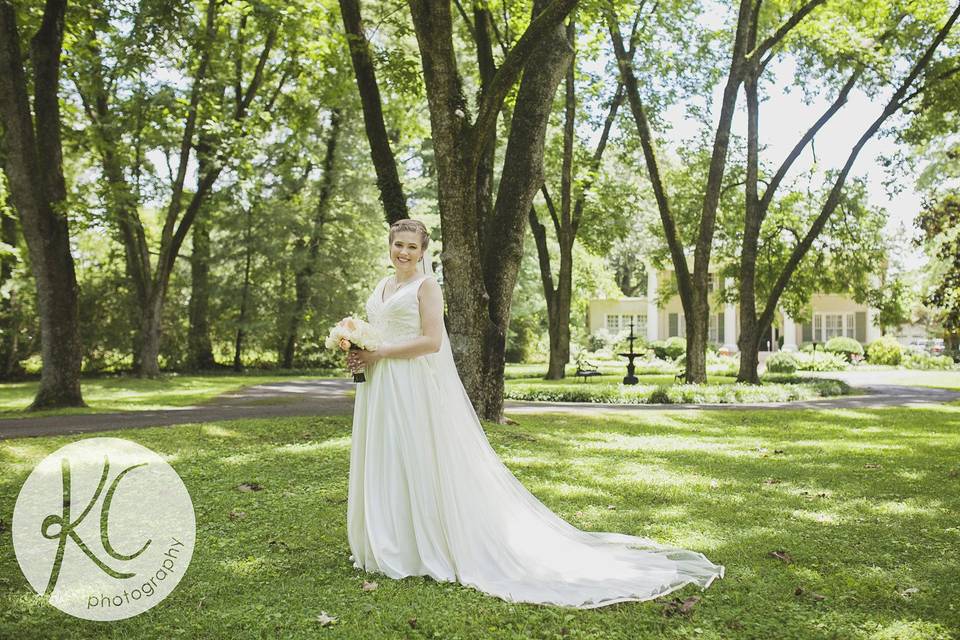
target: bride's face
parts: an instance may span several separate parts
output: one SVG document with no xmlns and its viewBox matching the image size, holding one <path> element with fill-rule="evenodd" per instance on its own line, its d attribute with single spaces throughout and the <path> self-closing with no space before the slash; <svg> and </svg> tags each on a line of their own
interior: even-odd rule
<svg viewBox="0 0 960 640">
<path fill-rule="evenodd" d="M 395 234 L 390 247 L 390 255 L 391 261 L 395 268 L 400 272 L 409 272 L 415 270 L 419 261 L 423 254 L 423 249 L 421 242 L 420 234 L 416 232 L 400 231 Z"/>
</svg>

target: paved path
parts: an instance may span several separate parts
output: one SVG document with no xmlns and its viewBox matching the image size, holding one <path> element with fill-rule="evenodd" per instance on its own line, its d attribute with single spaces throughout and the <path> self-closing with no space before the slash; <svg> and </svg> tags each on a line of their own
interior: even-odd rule
<svg viewBox="0 0 960 640">
<path fill-rule="evenodd" d="M 352 414 L 353 399 L 345 393 L 353 388 L 353 381 L 346 379 L 279 382 L 253 386 L 223 395 L 196 406 L 166 410 L 6 419 L 0 420 L 0 440 L 13 438 L 81 433 L 239 419 Z M 846 381 L 856 386 L 860 395 L 818 399 L 810 401 L 779 403 L 690 405 L 629 405 L 585 403 L 505 401 L 505 415 L 558 412 L 579 414 L 622 413 L 668 409 L 672 410 L 803 409 L 825 409 L 832 408 L 869 409 L 890 407 L 935 405 L 960 400 L 960 392 L 929 388 L 888 385 L 870 381 L 869 377 L 843 375 Z"/>
<path fill-rule="evenodd" d="M 240 419 L 324 415 L 344 415 L 352 412 L 353 399 L 344 393 L 352 388 L 354 383 L 350 379 L 337 380 L 303 380 L 256 385 L 218 396 L 207 402 L 193 406 L 174 409 L 8 419 L 0 420 L 0 440 L 9 438 L 83 433 L 87 432 Z"/>
</svg>

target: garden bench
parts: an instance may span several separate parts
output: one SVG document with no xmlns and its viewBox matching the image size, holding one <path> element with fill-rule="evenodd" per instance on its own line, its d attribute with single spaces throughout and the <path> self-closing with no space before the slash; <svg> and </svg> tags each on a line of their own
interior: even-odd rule
<svg viewBox="0 0 960 640">
<path fill-rule="evenodd" d="M 598 366 L 586 361 L 578 361 L 577 366 L 577 370 L 574 375 L 581 378 L 583 382 L 589 377 L 602 375 L 598 370 Z"/>
</svg>

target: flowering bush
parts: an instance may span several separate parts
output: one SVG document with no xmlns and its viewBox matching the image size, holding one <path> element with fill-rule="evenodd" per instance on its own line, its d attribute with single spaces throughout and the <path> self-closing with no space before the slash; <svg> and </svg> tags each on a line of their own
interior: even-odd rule
<svg viewBox="0 0 960 640">
<path fill-rule="evenodd" d="M 903 356 L 903 350 L 899 342 L 893 338 L 888 336 L 884 336 L 869 344 L 866 351 L 867 360 L 872 364 L 885 365 L 891 365 L 895 366 L 900 364 Z"/>
<path fill-rule="evenodd" d="M 842 336 L 838 336 L 828 340 L 825 346 L 825 350 L 829 352 L 842 354 L 848 362 L 855 362 L 862 358 L 864 354 L 863 346 L 856 340 L 852 338 Z"/>
<path fill-rule="evenodd" d="M 801 352 L 792 354 L 797 363 L 797 367 L 799 371 L 812 371 L 817 372 L 846 370 L 849 366 L 847 361 L 842 354 L 820 351 L 814 352 Z"/>
<path fill-rule="evenodd" d="M 933 370 L 945 370 L 954 368 L 954 361 L 948 356 L 935 356 L 925 352 L 910 352 L 903 356 L 902 361 L 902 365 L 910 369 Z"/>
<path fill-rule="evenodd" d="M 775 373 L 794 373 L 799 369 L 797 359 L 791 353 L 785 352 L 777 352 L 769 357 L 766 361 L 766 370 Z"/>
</svg>

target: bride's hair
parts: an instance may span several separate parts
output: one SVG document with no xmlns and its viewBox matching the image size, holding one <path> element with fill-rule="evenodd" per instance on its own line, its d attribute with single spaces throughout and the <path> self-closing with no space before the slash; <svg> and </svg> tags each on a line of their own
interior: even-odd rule
<svg viewBox="0 0 960 640">
<path fill-rule="evenodd" d="M 390 226 L 389 235 L 389 242 L 392 243 L 397 232 L 414 232 L 420 234 L 421 242 L 421 250 L 426 251 L 429 241 L 429 234 L 427 228 L 421 221 L 413 219 L 402 219 L 395 222 Z"/>
</svg>

